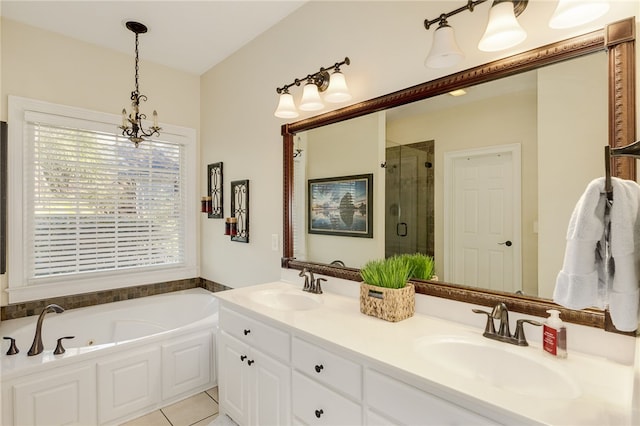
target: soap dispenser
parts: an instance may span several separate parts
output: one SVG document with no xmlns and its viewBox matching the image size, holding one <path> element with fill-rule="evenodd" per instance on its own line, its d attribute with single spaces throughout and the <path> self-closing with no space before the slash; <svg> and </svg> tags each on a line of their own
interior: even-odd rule
<svg viewBox="0 0 640 426">
<path fill-rule="evenodd" d="M 567 358 L 567 350 L 566 345 L 567 341 L 566 332 L 566 328 L 563 322 L 559 317 L 560 311 L 553 309 L 547 311 L 550 315 L 545 322 L 543 328 L 543 347 L 544 351 L 559 358 Z"/>
</svg>

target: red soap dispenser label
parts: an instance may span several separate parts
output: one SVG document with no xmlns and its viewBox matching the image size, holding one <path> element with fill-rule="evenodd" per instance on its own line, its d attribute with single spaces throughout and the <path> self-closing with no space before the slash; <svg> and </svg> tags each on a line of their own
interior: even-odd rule
<svg viewBox="0 0 640 426">
<path fill-rule="evenodd" d="M 557 330 L 545 324 L 543 328 L 543 349 L 547 352 L 555 356 L 557 355 Z"/>
</svg>

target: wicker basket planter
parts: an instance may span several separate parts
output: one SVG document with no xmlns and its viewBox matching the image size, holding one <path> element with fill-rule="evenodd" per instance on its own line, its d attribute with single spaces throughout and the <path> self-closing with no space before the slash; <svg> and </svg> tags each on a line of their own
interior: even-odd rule
<svg viewBox="0 0 640 426">
<path fill-rule="evenodd" d="M 413 285 L 409 283 L 403 288 L 397 289 L 374 286 L 361 282 L 360 287 L 360 311 L 364 314 L 380 318 L 388 321 L 395 322 L 410 318 L 415 313 L 415 289 Z"/>
</svg>

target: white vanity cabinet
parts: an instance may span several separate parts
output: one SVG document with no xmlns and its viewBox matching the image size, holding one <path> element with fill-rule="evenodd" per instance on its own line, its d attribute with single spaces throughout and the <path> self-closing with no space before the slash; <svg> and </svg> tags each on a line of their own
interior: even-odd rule
<svg viewBox="0 0 640 426">
<path fill-rule="evenodd" d="M 362 410 L 360 402 L 362 398 L 362 369 L 361 365 L 344 357 L 294 336 L 292 348 L 292 363 L 294 368 L 292 385 L 293 391 L 293 413 L 297 421 L 310 425 L 323 425 L 346 424 L 355 425 L 362 424 Z"/>
<path fill-rule="evenodd" d="M 392 370 L 378 364 L 374 366 L 365 354 L 357 355 L 343 350 L 338 346 L 307 334 L 302 335 L 292 326 L 265 323 L 266 317 L 241 313 L 223 304 L 220 311 L 220 328 L 218 337 L 220 410 L 241 425 L 285 425 L 289 424 L 326 425 L 495 425 L 493 421 L 397 379 Z"/>
<path fill-rule="evenodd" d="M 220 326 L 218 342 L 219 360 L 219 385 L 220 411 L 228 415 L 239 425 L 287 425 L 291 423 L 291 372 L 289 364 L 290 344 L 290 334 L 228 309 L 222 308 L 220 312 Z"/>
</svg>

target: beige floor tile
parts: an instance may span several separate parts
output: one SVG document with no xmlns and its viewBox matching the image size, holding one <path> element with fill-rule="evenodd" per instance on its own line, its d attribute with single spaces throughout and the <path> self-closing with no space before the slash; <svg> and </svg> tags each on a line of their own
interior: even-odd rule
<svg viewBox="0 0 640 426">
<path fill-rule="evenodd" d="M 204 391 L 198 394 L 162 409 L 162 411 L 169 420 L 173 426 L 188 426 L 213 415 L 218 413 L 218 404 L 208 396 Z"/>
<path fill-rule="evenodd" d="M 206 391 L 216 402 L 219 402 L 218 387 L 214 387 Z"/>
<path fill-rule="evenodd" d="M 207 426 L 214 420 L 218 417 L 218 414 L 215 414 L 215 415 L 208 417 L 192 425 L 193 426 Z"/>
<path fill-rule="evenodd" d="M 171 426 L 171 424 L 159 410 L 153 412 L 130 421 L 123 424 L 120 426 Z"/>
</svg>

